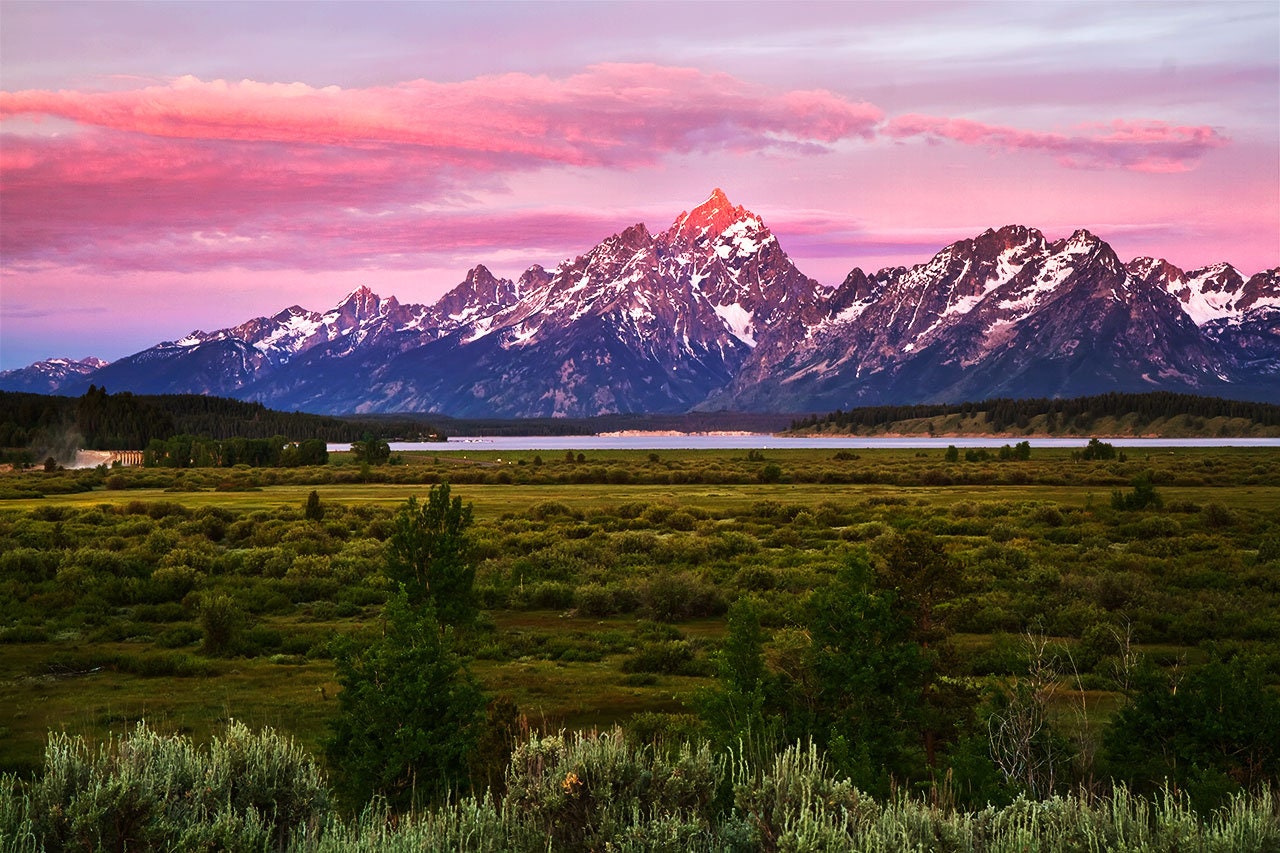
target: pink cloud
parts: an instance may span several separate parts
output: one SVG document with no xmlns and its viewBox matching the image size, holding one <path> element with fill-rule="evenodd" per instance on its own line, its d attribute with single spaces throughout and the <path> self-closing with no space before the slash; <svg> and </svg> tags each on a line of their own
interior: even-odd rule
<svg viewBox="0 0 1280 853">
<path fill-rule="evenodd" d="M 478 224 L 476 218 L 423 214 L 423 204 L 452 204 L 462 211 L 473 192 L 500 189 L 505 176 L 546 167 L 633 168 L 656 165 L 670 154 L 823 150 L 840 139 L 869 137 L 883 117 L 877 108 L 823 91 L 775 91 L 723 74 L 663 66 L 610 64 L 562 78 L 509 73 L 447 84 L 423 80 L 363 89 L 187 78 L 121 91 L 0 91 L 0 119 L 35 119 L 3 137 L 0 155 L 6 214 L 2 248 L 8 265 L 84 264 L 104 269 L 192 269 L 227 264 L 274 267 L 365 265 L 385 251 L 385 265 L 411 265 L 429 241 L 477 240 L 460 234 Z M 80 124 L 69 133 L 39 132 L 45 118 Z M 587 246 L 604 234 L 579 235 Z M 498 226 L 493 239 L 514 235 Z"/>
<path fill-rule="evenodd" d="M 279 83 L 208 81 L 186 76 L 166 84 L 122 91 L 94 92 L 33 90 L 0 94 L 0 116 L 53 116 L 87 125 L 165 138 L 326 145 L 361 149 L 373 146 L 404 145 L 455 153 L 498 154 L 540 162 L 580 165 L 634 165 L 652 163 L 664 153 L 769 147 L 776 142 L 832 143 L 846 137 L 869 136 L 884 115 L 871 104 L 852 102 L 824 90 L 776 93 L 725 74 L 648 64 L 604 64 L 564 78 L 512 73 L 447 83 L 416 80 L 389 87 L 350 89 Z"/>
<path fill-rule="evenodd" d="M 1120 168 L 1143 172 L 1183 172 L 1192 169 L 1208 151 L 1227 145 L 1230 140 L 1208 126 L 1178 126 L 1158 121 L 1115 121 L 1108 125 L 1092 125 L 1081 128 L 1082 133 L 1071 135 L 990 125 L 966 119 L 907 114 L 891 119 L 884 128 L 885 135 L 895 139 L 922 138 L 929 142 L 948 140 L 963 144 L 1009 150 L 1043 151 L 1054 155 L 1060 164 L 1069 168 Z"/>
<path fill-rule="evenodd" d="M 22 167 L 4 169 L 6 219 L 2 238 L 6 267 L 32 269 L 52 264 L 114 272 L 137 270 L 193 271 L 235 267 L 258 269 L 313 269 L 413 268 L 431 257 L 458 251 L 540 246 L 587 247 L 622 225 L 602 212 L 547 209 L 486 212 L 468 208 L 464 193 L 495 183 L 500 166 L 483 161 L 460 164 L 447 155 L 397 147 L 349 158 L 326 146 L 267 143 L 217 143 L 147 138 L 113 132 L 97 132 L 54 139 L 6 138 L 3 155 Z"/>
<path fill-rule="evenodd" d="M 726 74 L 647 64 L 605 64 L 564 77 L 508 73 L 449 83 L 415 80 L 392 86 L 351 89 L 290 84 L 179 78 L 168 83 L 104 92 L 30 90 L 0 93 L 0 119 L 12 120 L 0 146 L 5 218 L 0 244 L 8 268 L 36 269 L 53 265 L 107 271 L 249 269 L 405 269 L 458 252 L 536 249 L 579 251 L 626 224 L 575 199 L 566 209 L 476 210 L 474 193 L 499 194 L 515 174 L 590 174 L 666 165 L 674 155 L 760 154 L 789 155 L 829 149 L 840 140 L 918 139 L 1047 152 L 1071 167 L 1117 167 L 1148 172 L 1185 170 L 1227 140 L 1212 129 L 1126 121 L 1085 127 L 1074 137 L 914 114 L 885 121 L 879 108 L 823 90 L 774 91 Z M 795 235 L 824 256 L 861 243 L 845 224 L 821 223 L 827 237 Z M 41 127 L 40 121 L 80 125 L 58 134 Z"/>
</svg>

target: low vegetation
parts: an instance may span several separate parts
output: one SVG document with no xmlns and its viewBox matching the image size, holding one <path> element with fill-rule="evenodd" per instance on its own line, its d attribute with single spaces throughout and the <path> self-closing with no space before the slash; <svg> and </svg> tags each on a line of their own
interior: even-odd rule
<svg viewBox="0 0 1280 853">
<path fill-rule="evenodd" d="M 1280 773 L 1280 453 L 1266 448 L 1113 452 L 1080 446 L 979 457 L 935 451 L 747 451 L 568 454 L 404 454 L 397 464 L 372 465 L 337 453 L 328 465 L 283 469 L 152 469 L 8 474 L 0 487 L 0 719 L 0 837 L 20 848 L 348 849 L 785 850 L 840 849 L 1268 849 L 1280 842 L 1274 790 Z M 188 797 L 186 786 L 230 762 L 243 771 Z"/>
<path fill-rule="evenodd" d="M 662 749 L 632 743 L 619 729 L 599 733 L 528 737 L 512 752 L 501 792 L 480 797 L 465 795 L 406 817 L 377 802 L 351 818 L 334 809 L 322 770 L 286 736 L 233 723 L 202 749 L 183 736 L 161 736 L 143 724 L 97 749 L 80 737 L 53 736 L 46 750 L 43 775 L 29 782 L 0 777 L 0 840 L 12 851 L 144 849 L 207 850 L 508 852 L 613 850 L 628 851 L 917 850 L 1020 851 L 1264 851 L 1280 845 L 1280 826 L 1272 793 L 1240 794 L 1208 816 L 1199 815 L 1179 793 L 1167 789 L 1151 800 L 1118 787 L 1105 796 L 1059 795 L 966 811 L 901 795 L 882 802 L 835 775 L 816 748 L 800 745 L 786 748 L 764 766 L 752 766 L 733 754 L 717 755 L 705 745 Z"/>
</svg>

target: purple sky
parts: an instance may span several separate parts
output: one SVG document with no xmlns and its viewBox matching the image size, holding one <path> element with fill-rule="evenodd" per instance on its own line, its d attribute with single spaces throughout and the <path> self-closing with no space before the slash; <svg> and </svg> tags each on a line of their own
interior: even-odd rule
<svg viewBox="0 0 1280 853">
<path fill-rule="evenodd" d="M 1112 244 L 1123 259 L 1153 254 L 1186 269 L 1229 260 L 1246 275 L 1280 264 L 1280 6 L 1274 2 L 762 3 L 30 3 L 0 2 L 0 370 L 54 355 L 114 359 L 197 328 L 215 329 L 296 304 L 324 311 L 360 284 L 405 301 L 432 302 L 478 262 L 510 277 L 534 262 L 552 267 L 638 220 L 659 231 L 718 187 L 763 217 L 802 271 L 835 285 L 852 269 L 922 262 L 951 241 L 1014 222 L 1039 228 L 1052 239 L 1084 226 Z"/>
</svg>

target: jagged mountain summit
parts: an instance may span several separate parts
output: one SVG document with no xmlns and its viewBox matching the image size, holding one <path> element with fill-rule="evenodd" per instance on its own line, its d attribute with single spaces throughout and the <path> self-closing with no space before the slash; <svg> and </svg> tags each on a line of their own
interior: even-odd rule
<svg viewBox="0 0 1280 853">
<path fill-rule="evenodd" d="M 76 377 L 87 375 L 105 366 L 109 363 L 93 356 L 80 360 L 58 357 L 36 362 L 23 368 L 0 372 L 0 389 L 12 391 L 47 394 L 53 393 Z"/>
<path fill-rule="evenodd" d="M 868 278 L 856 268 L 832 297 L 832 312 L 800 339 L 757 348 L 733 383 L 713 395 L 703 406 L 753 409 L 764 404 L 784 410 L 826 409 L 887 403 L 949 402 L 997 397 L 1073 396 L 1114 391 L 1175 390 L 1272 400 L 1280 393 L 1279 269 L 1249 279 L 1212 274 L 1216 267 L 1187 274 L 1167 262 L 1142 259 L 1123 265 L 1109 245 L 1085 230 L 1051 243 L 1036 229 L 1010 226 L 949 245 L 925 265 L 883 270 Z"/>
<path fill-rule="evenodd" d="M 141 393 L 199 393 L 254 399 L 246 390 L 263 377 L 279 371 L 301 356 L 319 348 L 337 358 L 363 349 L 400 330 L 422 330 L 422 321 L 431 315 L 426 306 L 403 306 L 393 297 L 384 300 L 366 287 L 358 288 L 336 307 L 323 314 L 292 306 L 273 316 L 255 318 L 238 326 L 209 333 L 197 330 L 176 341 L 167 341 L 117 361 L 62 387 L 75 393 L 92 382 L 116 390 L 129 390 Z"/>
<path fill-rule="evenodd" d="M 696 408 L 765 411 L 809 411 L 883 403 L 955 401 L 996 396 L 1047 396 L 1171 389 L 1265 400 L 1280 397 L 1280 267 L 1246 279 L 1227 263 L 1185 273 L 1166 261 L 1141 257 L 1124 264 L 1107 244 L 1086 230 L 1053 242 L 1031 227 L 1009 226 L 949 245 L 927 263 L 866 273 L 854 268 L 839 287 L 826 288 L 797 269 L 759 216 L 733 204 L 720 189 L 657 235 L 636 223 L 552 270 L 533 265 L 513 282 L 479 265 L 432 306 L 403 304 L 362 287 L 323 315 L 296 307 L 212 333 L 198 332 L 57 382 L 57 391 L 75 393 L 92 382 L 117 390 L 214 393 L 315 412 L 437 412 L 460 416 L 583 416 L 620 412 L 676 412 Z"/>
</svg>

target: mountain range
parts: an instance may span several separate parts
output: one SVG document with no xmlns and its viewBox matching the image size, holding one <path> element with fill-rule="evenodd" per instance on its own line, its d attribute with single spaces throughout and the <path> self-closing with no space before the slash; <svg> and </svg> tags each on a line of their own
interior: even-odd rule
<svg viewBox="0 0 1280 853">
<path fill-rule="evenodd" d="M 0 374 L 0 389 L 79 395 L 92 383 L 118 392 L 215 394 L 317 413 L 434 412 L 463 417 L 587 416 L 610 413 L 718 410 L 800 412 L 868 405 L 1166 390 L 1263 401 L 1280 399 L 1280 267 L 1246 278 L 1227 263 L 1184 272 L 1163 259 L 1139 258 L 1123 263 L 1108 244 L 1083 229 L 1053 242 L 1033 228 L 1009 226 L 954 243 L 923 264 L 868 273 L 854 268 L 838 287 L 823 286 L 797 269 L 759 216 L 730 202 L 720 189 L 658 235 L 636 223 L 552 270 L 532 265 L 514 282 L 478 266 L 433 305 L 405 304 L 362 287 L 324 314 L 295 306 L 215 332 L 196 331 L 116 361 L 54 359 Z"/>
</svg>

